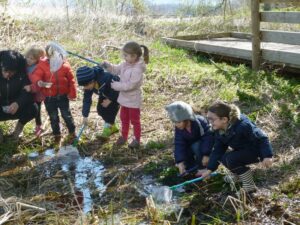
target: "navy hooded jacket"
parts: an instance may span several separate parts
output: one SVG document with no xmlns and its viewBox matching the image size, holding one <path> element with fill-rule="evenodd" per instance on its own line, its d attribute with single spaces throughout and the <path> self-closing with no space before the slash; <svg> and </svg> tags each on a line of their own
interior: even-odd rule
<svg viewBox="0 0 300 225">
<path fill-rule="evenodd" d="M 225 153 L 229 146 L 236 151 L 251 151 L 256 154 L 262 159 L 267 158 L 271 158 L 273 155 L 272 147 L 266 134 L 260 129 L 252 122 L 245 115 L 241 114 L 239 119 L 235 120 L 237 121 L 229 127 L 223 135 L 218 131 L 215 132 L 215 143 L 207 168 L 212 171 L 216 170 L 222 157 Z"/>
<path fill-rule="evenodd" d="M 104 71 L 101 67 L 97 66 L 93 68 L 96 76 L 95 77 L 95 81 L 97 82 L 94 89 L 92 90 L 85 90 L 84 92 L 83 105 L 82 110 L 82 114 L 84 117 L 88 117 L 90 110 L 90 109 L 92 102 L 92 97 L 93 93 L 99 95 L 99 101 L 101 101 L 106 98 L 112 101 L 113 102 L 117 102 L 117 97 L 118 99 L 119 92 L 114 90 L 111 88 L 111 84 L 112 80 L 117 81 L 121 80 L 120 79 L 119 77 L 110 73 Z"/>
<path fill-rule="evenodd" d="M 201 140 L 200 148 L 199 151 L 204 155 L 209 156 L 211 152 L 213 145 L 214 138 L 213 137 L 213 133 L 211 130 L 208 122 L 204 117 L 197 115 L 196 117 L 197 121 L 191 121 L 191 133 L 190 133 L 185 129 L 182 130 L 175 127 L 175 142 L 174 140 L 175 148 L 174 152 L 175 162 L 179 163 L 183 161 L 187 161 L 189 156 L 188 152 L 191 145 L 200 140 Z M 203 129 L 203 133 L 201 136 L 201 129 L 199 125 L 200 123 Z"/>
</svg>

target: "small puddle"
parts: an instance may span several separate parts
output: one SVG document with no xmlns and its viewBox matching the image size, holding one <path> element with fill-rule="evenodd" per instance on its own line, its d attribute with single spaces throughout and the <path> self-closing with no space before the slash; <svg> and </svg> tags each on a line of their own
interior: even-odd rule
<svg viewBox="0 0 300 225">
<path fill-rule="evenodd" d="M 98 197 L 102 195 L 106 188 L 102 180 L 104 169 L 103 165 L 98 161 L 93 160 L 92 157 L 81 157 L 76 147 L 70 146 L 65 146 L 67 147 L 62 147 L 56 154 L 54 149 L 47 149 L 44 153 L 40 155 L 36 153 L 30 153 L 29 158 L 33 163 L 37 167 L 43 167 L 43 169 L 45 176 L 50 178 L 59 171 L 63 173 L 71 174 L 75 176 L 74 182 L 74 186 L 77 192 L 82 193 L 83 200 L 82 207 L 83 212 L 86 213 L 90 212 L 93 208 L 93 202 L 92 193 L 97 193 Z"/>
</svg>

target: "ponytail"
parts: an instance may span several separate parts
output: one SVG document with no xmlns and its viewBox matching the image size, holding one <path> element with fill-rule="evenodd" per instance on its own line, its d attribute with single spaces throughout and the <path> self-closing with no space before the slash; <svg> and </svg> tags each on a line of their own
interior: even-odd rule
<svg viewBox="0 0 300 225">
<path fill-rule="evenodd" d="M 141 48 L 143 48 L 143 55 L 144 61 L 147 65 L 149 62 L 149 49 L 144 45 L 140 45 Z"/>
</svg>

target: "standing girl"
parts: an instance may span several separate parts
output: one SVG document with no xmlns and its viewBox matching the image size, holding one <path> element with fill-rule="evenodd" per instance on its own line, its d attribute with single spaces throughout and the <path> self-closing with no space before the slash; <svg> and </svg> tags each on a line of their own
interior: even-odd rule
<svg viewBox="0 0 300 225">
<path fill-rule="evenodd" d="M 39 60 L 45 57 L 45 50 L 41 47 L 36 45 L 32 45 L 26 52 L 25 55 L 27 63 L 27 73 L 29 78 L 31 82 L 33 82 L 33 75 L 35 70 L 36 70 Z M 42 131 L 41 127 L 42 123 L 41 118 L 41 107 L 42 101 L 44 101 L 45 97 L 42 93 L 40 87 L 39 88 L 37 84 L 32 83 L 29 89 L 30 92 L 34 93 L 34 100 L 38 107 L 38 112 L 35 118 L 36 127 L 35 128 L 35 133 L 38 137 L 40 135 Z"/>
<path fill-rule="evenodd" d="M 241 180 L 244 191 L 249 193 L 257 190 L 256 188 L 250 168 L 247 165 L 259 162 L 259 159 L 262 160 L 262 164 L 266 167 L 272 166 L 272 160 L 273 152 L 268 138 L 264 132 L 260 129 L 244 115 L 242 114 L 237 106 L 228 104 L 219 100 L 209 107 L 207 116 L 214 130 L 216 131 L 215 136 L 216 137 L 215 142 L 214 149 L 211 155 L 207 168 L 208 170 L 202 174 L 202 177 L 208 177 L 212 171 L 216 170 L 220 162 Z M 230 146 L 231 151 L 226 152 Z"/>
<path fill-rule="evenodd" d="M 69 132 L 69 136 L 67 138 L 67 144 L 71 144 L 76 137 L 75 132 L 75 127 L 73 118 L 70 111 L 69 100 L 74 100 L 76 97 L 76 88 L 74 76 L 69 63 L 65 60 L 65 52 L 61 49 L 54 43 L 49 43 L 46 48 L 46 53 L 47 57 L 39 62 L 36 69 L 33 74 L 33 83 L 38 85 L 41 89 L 45 97 L 45 105 L 49 116 L 54 137 L 54 140 L 56 147 L 60 145 L 61 139 L 60 122 L 58 113 L 59 109 L 61 114 L 65 122 Z"/>
<path fill-rule="evenodd" d="M 132 41 L 128 42 L 123 46 L 122 51 L 124 62 L 118 65 L 113 65 L 107 62 L 104 62 L 103 65 L 108 71 L 112 73 L 120 76 L 120 81 L 112 81 L 111 86 L 114 90 L 119 91 L 118 102 L 121 106 L 120 118 L 121 120 L 121 137 L 117 140 L 116 144 L 121 145 L 125 144 L 128 138 L 130 123 L 133 125 L 134 138 L 128 147 L 133 148 L 139 148 L 140 144 L 141 134 L 140 111 L 141 106 L 142 102 L 142 92 L 141 88 L 143 81 L 143 74 L 146 69 L 146 65 L 149 61 L 149 51 L 147 47 L 143 45 L 139 45 L 138 43 Z"/>
</svg>

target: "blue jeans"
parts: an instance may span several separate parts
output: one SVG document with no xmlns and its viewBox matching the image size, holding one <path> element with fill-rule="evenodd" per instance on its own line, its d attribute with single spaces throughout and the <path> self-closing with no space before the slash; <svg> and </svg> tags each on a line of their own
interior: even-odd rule
<svg viewBox="0 0 300 225">
<path fill-rule="evenodd" d="M 68 129 L 69 133 L 74 133 L 75 131 L 75 127 L 73 117 L 72 117 L 69 105 L 69 100 L 66 95 L 61 95 L 57 96 L 51 97 L 46 97 L 45 102 L 46 109 L 48 113 L 50 120 L 53 133 L 53 135 L 61 135 L 59 123 L 60 122 L 58 112 L 59 109 L 61 114 L 65 122 Z"/>
<path fill-rule="evenodd" d="M 204 168 L 203 164 L 202 163 L 202 159 L 204 155 L 202 154 L 200 146 L 201 146 L 201 140 L 198 141 L 192 144 L 188 150 L 187 154 L 187 158 L 189 158 L 185 161 L 185 165 L 187 170 L 196 166 L 200 169 Z"/>
</svg>

